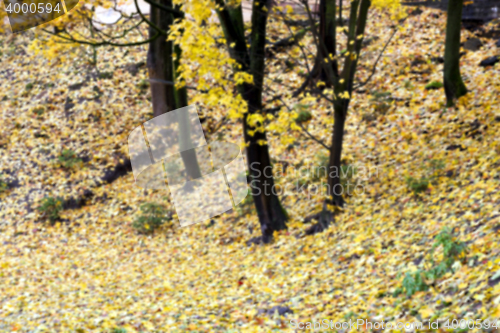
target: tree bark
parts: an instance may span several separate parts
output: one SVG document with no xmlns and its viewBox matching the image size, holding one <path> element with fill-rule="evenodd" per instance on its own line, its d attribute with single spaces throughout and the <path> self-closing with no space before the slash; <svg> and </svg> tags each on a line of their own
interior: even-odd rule
<svg viewBox="0 0 500 333">
<path fill-rule="evenodd" d="M 266 141 L 266 133 L 257 132 L 252 136 L 248 135 L 248 131 L 253 129 L 247 123 L 247 113 L 244 118 L 243 128 L 245 133 L 244 137 L 247 144 L 246 152 L 248 165 L 250 172 L 250 182 L 251 191 L 261 227 L 263 243 L 268 243 L 272 238 L 274 231 L 286 229 L 286 224 L 287 216 L 279 200 L 275 186 L 274 181 L 268 146 L 267 144 L 259 144 L 260 140 Z M 249 101 L 249 110 L 256 107 Z M 253 94 L 245 94 L 248 96 Z"/>
<path fill-rule="evenodd" d="M 328 203 L 338 207 L 343 207 L 345 203 L 343 196 L 344 189 L 342 188 L 340 176 L 342 172 L 341 168 L 342 152 L 345 128 L 349 105 L 353 90 L 353 84 L 360 52 L 368 14 L 368 10 L 371 4 L 371 0 L 355 0 L 351 2 L 351 9 L 349 19 L 349 29 L 347 50 L 343 65 L 342 72 L 338 74 L 336 60 L 331 61 L 325 66 L 330 66 L 329 71 L 331 77 L 333 75 L 332 83 L 334 87 L 336 98 L 333 104 L 334 110 L 334 121 L 327 177 L 328 182 L 327 191 L 327 199 L 323 206 L 323 211 L 320 218 L 319 225 L 316 229 L 320 231 L 327 227 L 333 219 L 333 214 L 328 208 Z M 320 16 L 326 23 L 319 25 L 325 27 L 332 26 L 335 34 L 335 10 L 328 11 L 328 2 L 326 2 L 326 15 Z M 324 31 L 320 33 L 320 45 L 317 47 L 322 47 L 321 43 L 325 44 L 324 49 L 327 44 L 336 40 L 328 34 L 329 28 Z M 335 1 L 328 0 L 323 1 L 331 1 L 335 7 Z M 335 51 L 330 45 L 330 50 Z"/>
<path fill-rule="evenodd" d="M 147 63 L 149 78 L 153 79 L 150 83 L 154 117 L 175 109 L 175 94 L 173 85 L 163 83 L 153 80 L 155 79 L 163 81 L 174 82 L 173 61 L 173 43 L 166 40 L 166 36 L 162 36 L 150 42 L 147 57 Z M 150 12 L 150 20 L 160 28 L 165 31 L 169 30 L 170 26 L 173 22 L 173 18 L 172 14 L 151 5 Z M 160 0 L 157 2 L 164 6 L 172 7 L 172 0 Z M 157 32 L 151 25 L 150 28 L 149 37 L 155 36 Z"/>
<path fill-rule="evenodd" d="M 181 152 L 181 154 L 188 178 L 192 180 L 202 177 L 201 172 L 196 154 L 195 149 L 189 149 Z M 188 94 L 185 85 L 182 87 L 174 87 L 175 103 L 175 107 L 176 109 L 188 106 Z M 182 51 L 179 45 L 174 45 L 175 57 L 174 64 L 175 78 L 175 82 L 179 83 L 179 78 L 180 74 L 179 69 Z M 189 120 L 186 116 L 184 119 L 180 119 L 181 123 L 181 127 L 185 127 L 186 132 L 190 130 L 189 124 Z M 190 139 L 190 136 L 182 135 L 183 139 Z M 191 146 L 191 142 L 185 142 L 185 144 Z M 181 140 L 181 146 L 183 143 Z"/>
<path fill-rule="evenodd" d="M 446 33 L 444 63 L 444 85 L 447 102 L 447 106 L 453 106 L 456 99 L 466 94 L 467 90 L 460 73 L 460 43 L 461 25 L 463 4 L 463 0 L 449 0 L 448 5 L 448 11 Z"/>
<path fill-rule="evenodd" d="M 240 69 L 253 75 L 253 84 L 244 83 L 238 86 L 238 90 L 247 103 L 249 111 L 244 115 L 243 124 L 244 138 L 247 145 L 246 151 L 250 177 L 250 185 L 262 232 L 262 241 L 267 244 L 272 238 L 274 231 L 286 229 L 286 222 L 288 218 L 277 196 L 267 141 L 266 132 L 256 131 L 253 136 L 248 132 L 254 130 L 247 122 L 248 116 L 261 111 L 262 107 L 263 75 L 264 77 L 267 15 L 270 5 L 270 0 L 253 0 L 251 44 L 249 51 L 247 47 L 244 32 L 244 27 L 241 6 L 233 7 L 226 6 L 222 0 L 216 1 L 220 7 L 218 14 L 226 39 L 231 57 L 236 60 L 241 67 Z"/>
<path fill-rule="evenodd" d="M 188 97 L 186 87 L 178 88 L 174 85 L 179 76 L 178 68 L 180 63 L 181 55 L 181 50 L 178 45 L 174 46 L 173 42 L 167 40 L 166 35 L 156 39 L 150 43 L 147 56 L 147 64 L 150 81 L 153 110 L 153 117 L 156 117 L 167 112 L 187 106 L 188 106 Z M 186 172 L 187 176 L 190 180 L 200 178 L 201 174 L 196 155 L 195 149 L 187 149 L 180 153 Z M 150 20 L 161 29 L 168 32 L 172 23 L 174 18 L 172 13 L 153 6 L 150 6 Z M 185 140 L 190 140 L 190 136 L 185 133 L 190 130 L 189 121 L 186 117 L 179 119 L 179 125 L 183 132 L 179 137 L 181 146 L 191 147 L 191 143 Z M 172 0 L 160 0 L 158 3 L 169 8 L 173 8 Z M 150 36 L 154 36 L 157 32 L 154 27 L 150 26 Z"/>
<path fill-rule="evenodd" d="M 318 61 L 322 64 L 321 79 L 328 87 L 332 87 L 335 83 L 333 77 L 338 75 L 337 61 L 331 61 L 330 54 L 333 58 L 336 54 L 336 0 L 320 0 L 320 18 L 318 54 L 320 54 Z M 324 62 L 326 58 L 329 62 Z"/>
<path fill-rule="evenodd" d="M 331 203 L 339 207 L 343 207 L 344 203 L 343 196 L 342 197 L 343 191 L 340 180 L 341 168 L 342 148 L 344 136 L 346 116 L 346 111 L 342 105 L 334 106 L 334 126 L 332 136 L 332 144 L 330 149 L 328 184 L 327 191 L 328 189 L 328 197 L 332 199 Z M 346 110 L 348 101 L 345 101 L 346 107 Z"/>
<path fill-rule="evenodd" d="M 252 30 L 250 54 L 250 71 L 253 76 L 254 83 L 253 86 L 247 86 L 247 90 L 244 95 L 248 104 L 248 111 L 244 118 L 245 141 L 248 145 L 247 150 L 247 157 L 249 166 L 258 164 L 263 173 L 259 175 L 251 169 L 252 180 L 259 179 L 259 185 L 257 189 L 252 189 L 253 197 L 261 224 L 261 228 L 264 242 L 269 242 L 272 238 L 273 232 L 286 229 L 286 224 L 287 216 L 277 196 L 272 170 L 272 168 L 267 141 L 266 132 L 256 132 L 252 137 L 247 132 L 251 129 L 247 122 L 247 116 L 256 112 L 260 112 L 262 108 L 263 79 L 265 67 L 265 58 L 266 30 L 268 13 L 271 3 L 269 0 L 262 1 L 254 0 L 252 11 Z M 242 23 L 242 17 L 238 16 Z"/>
</svg>

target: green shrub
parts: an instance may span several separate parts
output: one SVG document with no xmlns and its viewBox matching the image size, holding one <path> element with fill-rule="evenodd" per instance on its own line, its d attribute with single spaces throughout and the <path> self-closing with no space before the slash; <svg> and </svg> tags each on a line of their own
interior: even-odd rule
<svg viewBox="0 0 500 333">
<path fill-rule="evenodd" d="M 33 110 L 33 111 L 36 115 L 41 116 L 44 112 L 44 108 L 42 107 L 38 107 L 34 109 Z"/>
<path fill-rule="evenodd" d="M 4 192 L 8 189 L 8 185 L 7 182 L 2 179 L 2 175 L 0 173 L 0 193 Z"/>
<path fill-rule="evenodd" d="M 115 73 L 112 72 L 102 72 L 98 74 L 99 78 L 102 79 L 109 79 L 113 78 L 113 74 Z"/>
<path fill-rule="evenodd" d="M 430 251 L 431 261 L 430 259 L 431 267 L 427 270 L 423 271 L 419 270 L 413 273 L 407 272 L 402 283 L 402 287 L 396 289 L 393 296 L 397 296 L 402 293 L 405 292 L 408 297 L 410 297 L 419 291 L 427 291 L 429 286 L 426 282 L 426 280 L 432 285 L 436 280 L 442 277 L 447 273 L 453 271 L 453 265 L 456 261 L 465 260 L 464 256 L 467 251 L 466 245 L 462 242 L 457 240 L 449 227 L 445 227 L 435 238 L 435 241 Z M 437 263 L 434 260 L 434 253 L 435 249 L 441 247 L 443 250 L 443 258 L 441 262 Z"/>
<path fill-rule="evenodd" d="M 300 111 L 297 116 L 296 121 L 298 123 L 303 123 L 308 121 L 312 119 L 312 114 L 308 111 Z"/>
<path fill-rule="evenodd" d="M 427 90 L 431 90 L 440 89 L 443 87 L 443 83 L 438 81 L 433 81 L 429 83 L 425 86 L 426 91 Z"/>
<path fill-rule="evenodd" d="M 38 209 L 43 215 L 50 223 L 52 225 L 54 225 L 56 221 L 60 218 L 60 213 L 63 209 L 63 202 L 61 198 L 45 197 L 42 201 Z"/>
<path fill-rule="evenodd" d="M 312 115 L 310 111 L 309 110 L 309 105 L 297 104 L 295 106 L 295 110 L 296 108 L 298 114 L 296 119 L 295 119 L 297 123 L 303 123 L 308 121 L 312 119 Z"/>
<path fill-rule="evenodd" d="M 418 194 L 424 192 L 428 189 L 429 185 L 429 181 L 426 177 L 422 177 L 418 179 L 416 178 L 411 177 L 407 177 L 406 180 L 407 185 L 410 189 L 412 191 L 416 194 Z"/>
<path fill-rule="evenodd" d="M 439 263 L 439 264 L 432 267 L 428 270 L 425 273 L 426 278 L 432 281 L 434 281 L 440 278 L 446 274 L 449 270 L 444 262 Z"/>
<path fill-rule="evenodd" d="M 419 194 L 426 191 L 429 187 L 430 184 L 437 184 L 438 177 L 439 177 L 442 171 L 445 167 L 445 162 L 440 159 L 431 159 L 428 164 L 425 168 L 425 175 L 419 178 L 410 177 L 406 177 L 406 182 L 409 189 L 416 194 Z"/>
<path fill-rule="evenodd" d="M 371 92 L 372 96 L 370 103 L 372 107 L 375 114 L 376 115 L 385 115 L 390 108 L 391 106 L 391 92 L 376 91 Z"/>
<path fill-rule="evenodd" d="M 126 329 L 122 328 L 116 328 L 116 327 L 112 329 L 111 332 L 112 333 L 125 333 L 127 332 Z"/>
<path fill-rule="evenodd" d="M 429 287 L 425 282 L 423 278 L 423 273 L 419 270 L 412 274 L 408 272 L 406 274 L 402 284 L 402 291 L 405 292 L 408 297 L 410 297 L 419 291 L 427 291 Z"/>
<path fill-rule="evenodd" d="M 62 153 L 61 154 L 58 159 L 59 163 L 65 168 L 72 168 L 78 164 L 82 163 L 81 159 L 77 157 L 76 153 L 74 151 L 67 149 L 63 149 Z"/>
<path fill-rule="evenodd" d="M 154 203 L 146 203 L 141 206 L 141 215 L 133 222 L 132 226 L 141 234 L 152 234 L 169 219 L 166 215 L 167 215 L 167 211 L 163 205 Z"/>
<path fill-rule="evenodd" d="M 431 251 L 432 255 L 435 249 L 441 246 L 443 250 L 443 262 L 445 265 L 446 269 L 450 270 L 454 262 L 459 260 L 466 251 L 466 246 L 463 242 L 456 240 L 449 227 L 445 227 L 435 238 L 435 242 Z"/>
<path fill-rule="evenodd" d="M 378 91 L 373 91 L 372 94 L 372 100 L 381 100 L 390 98 L 391 94 L 390 92 Z"/>
<path fill-rule="evenodd" d="M 26 83 L 25 90 L 27 91 L 31 90 L 34 86 L 34 84 L 32 83 L 28 83 L 27 85 Z"/>
</svg>

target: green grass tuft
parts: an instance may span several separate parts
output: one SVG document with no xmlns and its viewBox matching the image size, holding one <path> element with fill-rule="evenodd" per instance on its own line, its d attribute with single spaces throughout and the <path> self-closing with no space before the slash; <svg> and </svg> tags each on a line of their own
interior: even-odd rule
<svg viewBox="0 0 500 333">
<path fill-rule="evenodd" d="M 42 201 L 38 209 L 43 215 L 50 223 L 50 225 L 54 225 L 56 221 L 60 218 L 60 213 L 63 209 L 63 202 L 61 198 L 45 197 Z"/>
<path fill-rule="evenodd" d="M 437 81 L 433 81 L 429 83 L 425 86 L 426 91 L 427 90 L 431 90 L 440 89 L 444 86 L 442 82 Z"/>
<path fill-rule="evenodd" d="M 76 166 L 77 165 L 82 163 L 82 159 L 78 158 L 75 152 L 71 150 L 67 149 L 63 149 L 62 153 L 61 154 L 58 159 L 59 162 L 61 166 L 65 168 L 70 169 Z"/>
<path fill-rule="evenodd" d="M 167 211 L 163 205 L 155 203 L 146 203 L 141 206 L 141 215 L 133 222 L 132 226 L 138 233 L 147 235 L 152 234 L 161 226 L 170 219 L 167 215 Z"/>
</svg>

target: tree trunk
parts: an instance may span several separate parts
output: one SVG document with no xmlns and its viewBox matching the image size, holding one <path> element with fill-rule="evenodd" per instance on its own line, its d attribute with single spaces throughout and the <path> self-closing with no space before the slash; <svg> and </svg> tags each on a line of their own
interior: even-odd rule
<svg viewBox="0 0 500 333">
<path fill-rule="evenodd" d="M 174 47 L 173 42 L 166 40 L 167 36 L 161 36 L 150 43 L 147 58 L 147 64 L 150 81 L 153 110 L 153 117 L 156 117 L 167 112 L 183 107 L 188 106 L 188 99 L 186 87 L 176 89 L 174 85 L 179 75 L 177 71 L 180 62 L 181 50 L 179 46 Z M 189 179 L 196 179 L 202 176 L 197 159 L 195 149 L 188 149 L 180 153 L 187 175 Z M 173 14 L 151 5 L 150 10 L 151 12 L 150 17 L 151 21 L 161 29 L 168 32 L 173 21 Z M 180 145 L 190 147 L 191 143 L 185 140 L 190 140 L 190 136 L 185 133 L 190 130 L 188 118 L 179 119 L 182 132 L 179 137 Z M 172 0 L 160 0 L 159 4 L 172 8 Z M 154 36 L 157 32 L 154 28 L 150 26 L 150 36 Z M 176 59 L 174 64 L 174 51 L 176 55 Z"/>
<path fill-rule="evenodd" d="M 195 149 L 189 149 L 181 152 L 181 156 L 189 179 L 196 179 L 202 177 Z M 174 87 L 175 101 L 175 107 L 176 109 L 188 106 L 188 97 L 187 90 L 185 86 L 178 88 Z M 181 49 L 179 45 L 174 45 L 175 57 L 174 65 L 175 77 L 175 82 L 178 82 L 179 76 L 180 76 L 179 69 L 182 53 Z M 189 123 L 189 119 L 185 118 L 180 120 L 181 122 L 181 126 L 185 125 L 188 132 L 190 130 Z M 184 135 L 183 134 L 182 138 L 190 140 L 190 136 Z M 185 142 L 184 144 L 191 146 L 191 142 Z M 183 143 L 181 140 L 181 146 Z"/>
<path fill-rule="evenodd" d="M 328 170 L 329 174 L 328 179 L 328 195 L 331 199 L 333 204 L 343 208 L 344 202 L 342 194 L 344 192 L 340 181 L 341 167 L 342 149 L 346 117 L 344 107 L 340 106 L 336 106 L 334 109 L 334 126 L 332 138 L 332 144 L 330 150 L 329 166 Z M 348 100 L 344 103 L 347 104 Z"/>
<path fill-rule="evenodd" d="M 248 105 L 248 111 L 244 116 L 243 122 L 244 138 L 247 145 L 246 151 L 250 177 L 250 185 L 262 232 L 262 242 L 267 243 L 271 240 L 274 231 L 286 229 L 287 214 L 282 207 L 276 192 L 268 146 L 265 132 L 256 131 L 253 136 L 249 134 L 249 130 L 255 130 L 247 123 L 248 115 L 262 111 L 262 101 L 263 79 L 265 64 L 265 55 L 267 11 L 270 7 L 270 0 L 254 0 L 252 11 L 252 30 L 250 51 L 246 44 L 241 6 L 235 7 L 226 6 L 222 0 L 216 1 L 220 7 L 218 14 L 226 39 L 231 57 L 236 60 L 241 67 L 240 69 L 253 75 L 253 84 L 244 83 L 238 86 L 239 91 Z"/>
<path fill-rule="evenodd" d="M 460 45 L 461 23 L 462 16 L 463 0 L 450 0 L 448 3 L 448 11 L 446 33 L 444 63 L 444 85 L 447 102 L 447 106 L 453 106 L 456 99 L 466 94 L 467 90 L 460 73 L 460 67 L 459 63 L 460 59 Z"/>
<path fill-rule="evenodd" d="M 338 76 L 337 61 L 331 61 L 330 54 L 333 58 L 336 54 L 336 0 L 320 0 L 320 15 L 319 38 L 320 45 L 318 45 L 319 52 L 317 53 L 320 55 L 317 59 L 321 65 L 322 69 L 320 79 L 327 84 L 325 85 L 332 88 L 335 83 L 334 80 L 334 76 Z M 328 58 L 328 62 L 324 61 Z"/>
<path fill-rule="evenodd" d="M 174 82 L 173 61 L 173 43 L 166 41 L 166 36 L 161 36 L 150 43 L 147 56 L 147 63 L 149 78 L 153 80 L 150 81 L 153 110 L 153 116 L 155 117 L 167 112 L 175 109 L 175 94 L 173 85 L 158 81 L 155 81 L 155 79 L 163 81 Z M 170 26 L 173 22 L 172 14 L 155 7 L 151 5 L 150 12 L 150 17 L 151 21 L 164 31 L 168 31 Z M 160 4 L 170 7 L 172 7 L 172 0 L 159 0 Z M 157 34 L 156 30 L 150 26 L 150 38 Z"/>
<path fill-rule="evenodd" d="M 247 158 L 250 169 L 251 181 L 253 182 L 252 191 L 253 197 L 258 214 L 264 243 L 269 242 L 272 238 L 273 232 L 286 229 L 285 221 L 287 220 L 286 214 L 280 203 L 274 183 L 272 168 L 267 141 L 266 133 L 258 131 L 251 137 L 247 132 L 251 129 L 247 122 L 247 115 L 262 111 L 262 101 L 263 79 L 265 67 L 265 50 L 267 17 L 270 6 L 270 0 L 265 1 L 254 0 L 252 12 L 252 42 L 250 50 L 250 70 L 254 80 L 254 85 L 245 85 L 246 90 L 243 96 L 246 100 L 248 104 L 248 111 L 244 118 L 244 133 L 245 141 L 248 145 L 247 150 Z"/>
<path fill-rule="evenodd" d="M 342 172 L 341 165 L 342 154 L 345 126 L 349 105 L 353 90 L 353 84 L 360 52 L 368 14 L 368 10 L 371 4 L 371 0 L 355 0 L 351 2 L 351 7 L 349 19 L 349 29 L 347 50 L 349 55 L 344 58 L 344 63 L 342 71 L 339 76 L 337 70 L 338 66 L 335 60 L 330 62 L 329 68 L 325 66 L 329 71 L 329 75 L 334 77 L 332 81 L 337 98 L 333 103 L 334 111 L 334 122 L 327 177 L 328 181 L 327 192 L 327 199 L 323 206 L 323 209 L 318 226 L 315 226 L 316 231 L 320 231 L 327 227 L 333 220 L 333 213 L 328 208 L 328 203 L 338 207 L 343 207 L 345 203 L 343 198 L 343 194 L 345 190 L 342 186 L 340 176 Z M 327 27 L 332 24 L 334 34 L 336 32 L 335 23 L 335 10 L 328 10 L 329 0 L 324 0 L 326 8 L 326 15 L 320 17 L 326 22 L 319 25 Z M 335 38 L 330 36 L 327 28 L 324 32 L 320 32 L 321 40 L 325 45 L 335 40 Z M 336 1 L 332 1 L 334 7 Z M 336 49 L 329 47 L 334 51 Z M 344 95 L 348 93 L 347 97 Z"/>
<path fill-rule="evenodd" d="M 286 229 L 287 214 L 283 208 L 277 195 L 278 191 L 275 187 L 271 162 L 267 143 L 263 144 L 263 142 L 267 142 L 266 133 L 257 131 L 252 137 L 248 132 L 254 129 L 247 124 L 247 115 L 253 113 L 261 108 L 258 101 L 258 92 L 253 85 L 248 85 L 243 96 L 248 104 L 248 111 L 245 115 L 243 121 L 244 139 L 247 144 L 246 153 L 249 170 L 251 191 L 261 227 L 263 243 L 268 243 L 272 238 L 273 232 Z"/>
<path fill-rule="evenodd" d="M 250 172 L 250 182 L 251 191 L 261 227 L 263 242 L 268 243 L 272 238 L 273 232 L 286 229 L 286 224 L 287 216 L 281 204 L 277 195 L 278 190 L 275 187 L 271 163 L 267 144 L 263 145 L 259 144 L 257 140 L 266 140 L 266 133 L 257 133 L 253 136 L 245 135 L 245 140 L 249 146 L 246 149 L 247 160 Z M 246 134 L 249 129 L 249 125 L 244 125 L 244 130 Z"/>
</svg>

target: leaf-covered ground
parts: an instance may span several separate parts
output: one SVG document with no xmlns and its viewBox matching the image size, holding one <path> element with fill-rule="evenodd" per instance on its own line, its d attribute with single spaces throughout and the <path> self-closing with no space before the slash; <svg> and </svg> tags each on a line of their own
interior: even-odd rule
<svg viewBox="0 0 500 333">
<path fill-rule="evenodd" d="M 167 193 L 138 189 L 130 172 L 109 183 L 105 178 L 127 156 L 126 139 L 130 130 L 151 117 L 145 67 L 139 65 L 145 58 L 145 48 L 132 50 L 100 49 L 98 73 L 82 61 L 56 66 L 28 48 L 30 35 L 1 37 L 0 143 L 0 172 L 7 188 L 0 196 L 0 331 L 63 332 L 110 331 L 114 328 L 148 332 L 263 332 L 288 330 L 291 318 L 299 321 L 365 319 L 396 322 L 456 319 L 500 319 L 500 172 L 500 66 L 478 67 L 480 60 L 500 53 L 493 40 L 483 39 L 484 47 L 476 52 L 466 51 L 461 61 L 462 73 L 470 93 L 455 108 L 445 109 L 443 89 L 426 90 L 427 83 L 441 80 L 442 64 L 432 59 L 443 54 L 445 15 L 428 10 L 408 18 L 387 50 L 371 83 L 354 96 L 347 126 L 345 162 L 378 171 L 360 180 L 364 191 L 348 198 L 348 205 L 327 231 L 311 236 L 303 235 L 308 226 L 301 221 L 320 209 L 323 197 L 302 185 L 317 180 L 290 172 L 279 175 L 278 184 L 300 184 L 302 192 L 288 191 L 283 203 L 291 218 L 288 231 L 278 234 L 270 246 L 247 246 L 246 241 L 259 234 L 257 219 L 249 203 L 219 218 L 180 229 L 175 219 L 152 236 L 138 235 L 131 226 L 143 202 L 158 202 L 170 206 Z M 449 226 L 467 247 L 466 258 L 427 289 L 411 296 L 395 293 L 402 285 L 404 274 L 431 266 L 430 250 L 442 228 Z M 274 160 L 297 169 L 303 165 L 318 165 L 326 151 L 319 145 L 302 137 L 286 150 L 278 135 L 269 138 Z M 37 207 L 44 196 L 62 197 L 68 203 L 60 221 L 52 227 L 42 222 Z M 330 133 L 327 107 L 311 104 L 313 118 L 307 125 L 310 131 L 328 141 Z M 367 55 L 380 50 L 389 36 L 391 21 L 369 25 L 368 37 L 378 36 L 365 50 Z M 67 169 L 57 160 L 63 149 L 72 149 L 82 161 Z M 427 189 L 416 195 L 409 187 L 408 177 L 433 179 Z M 223 134 L 229 141 L 240 142 L 240 125 L 228 122 Z M 301 81 L 293 71 L 282 75 L 284 82 L 298 87 Z M 290 311 L 282 316 L 272 311 L 277 306 Z M 70 200 L 86 197 L 86 201 L 71 204 Z M 463 30 L 464 41 L 473 33 Z"/>
</svg>

